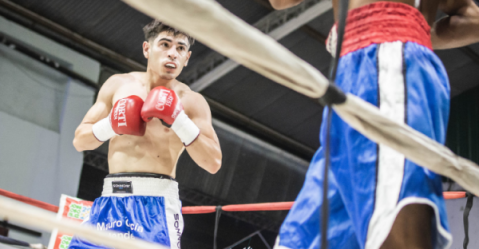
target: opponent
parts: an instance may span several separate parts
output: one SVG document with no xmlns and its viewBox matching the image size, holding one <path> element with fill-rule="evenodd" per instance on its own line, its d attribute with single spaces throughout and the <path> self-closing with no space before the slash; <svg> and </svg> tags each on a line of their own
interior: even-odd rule
<svg viewBox="0 0 479 249">
<path fill-rule="evenodd" d="M 183 229 L 183 221 L 178 191 L 178 184 L 175 179 L 177 163 L 182 152 L 186 149 L 190 156 L 200 167 L 213 174 L 220 170 L 222 155 L 218 139 L 212 125 L 211 114 L 208 104 L 201 95 L 190 90 L 188 86 L 175 79 L 187 64 L 191 55 L 190 46 L 194 43 L 194 39 L 185 34 L 158 21 L 154 21 L 143 28 L 146 40 L 143 44 L 143 54 L 148 60 L 147 71 L 114 75 L 108 79 L 100 89 L 96 103 L 90 109 L 77 129 L 73 143 L 77 151 L 92 150 L 100 146 L 103 142 L 110 141 L 108 154 L 109 174 L 104 181 L 102 196 L 94 202 L 88 222 L 99 230 L 114 230 L 122 233 L 123 238 L 138 238 L 176 248 L 180 248 L 180 239 Z M 103 246 L 93 244 L 74 237 L 69 248 L 106 248 Z"/>
<path fill-rule="evenodd" d="M 448 226 L 440 176 L 407 160 L 400 154 L 388 147 L 376 144 L 353 129 L 333 113 L 330 136 L 331 156 L 328 199 L 330 211 L 328 231 L 320 231 L 321 218 L 324 153 L 322 147 L 317 151 L 308 170 L 304 185 L 281 228 L 275 248 L 281 249 L 319 248 L 320 236 L 327 236 L 329 248 L 406 249 L 449 248 L 452 241 Z M 385 2 L 373 0 L 350 0 L 346 30 L 335 83 L 345 92 L 356 95 L 378 107 L 382 114 L 397 121 L 405 123 L 440 143 L 444 143 L 449 112 L 449 83 L 444 67 L 432 50 L 432 46 L 441 49 L 467 45 L 479 41 L 479 7 L 471 0 L 396 0 Z M 302 0 L 270 0 L 274 8 L 282 9 L 298 4 Z M 335 27 L 333 27 L 326 44 L 329 51 L 335 53 Z M 449 15 L 434 23 L 438 8 Z M 325 144 L 326 126 L 322 125 L 320 135 L 321 144 Z M 339 1 L 333 0 L 333 7 L 337 18 Z M 323 121 L 328 116 L 325 110 Z M 431 34 L 430 26 L 435 23 Z"/>
</svg>

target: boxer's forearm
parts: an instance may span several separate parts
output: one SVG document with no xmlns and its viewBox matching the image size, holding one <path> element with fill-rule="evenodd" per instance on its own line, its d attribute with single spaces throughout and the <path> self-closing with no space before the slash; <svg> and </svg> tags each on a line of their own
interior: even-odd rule
<svg viewBox="0 0 479 249">
<path fill-rule="evenodd" d="M 456 18 L 461 18 L 459 17 L 447 17 L 438 21 L 435 25 L 431 33 L 431 38 L 432 44 L 434 49 L 447 49 L 461 47 L 465 46 L 479 42 L 479 18 L 462 18 L 462 20 L 453 20 Z"/>
<path fill-rule="evenodd" d="M 212 174 L 214 174 L 221 168 L 222 156 L 221 150 L 219 144 L 215 140 L 210 138 L 205 135 L 200 133 L 199 137 L 190 145 L 186 149 L 190 156 L 199 166 L 207 171 Z"/>
<path fill-rule="evenodd" d="M 73 145 L 77 151 L 93 150 L 99 147 L 102 143 L 103 142 L 98 141 L 93 134 L 92 129 L 93 124 L 81 124 L 77 129 L 75 132 L 75 136 L 73 141 Z"/>
<path fill-rule="evenodd" d="M 447 49 L 461 47 L 479 42 L 479 7 L 472 1 L 466 1 L 467 4 L 455 8 L 451 8 L 450 13 L 444 10 L 450 15 L 439 20 L 435 23 L 431 32 L 431 36 L 432 44 L 434 49 Z"/>
</svg>

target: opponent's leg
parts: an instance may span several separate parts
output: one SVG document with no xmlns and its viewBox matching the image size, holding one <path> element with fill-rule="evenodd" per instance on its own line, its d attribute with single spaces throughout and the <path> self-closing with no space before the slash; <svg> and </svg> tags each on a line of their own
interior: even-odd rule
<svg viewBox="0 0 479 249">
<path fill-rule="evenodd" d="M 382 245 L 380 249 L 432 249 L 432 235 L 431 231 L 432 227 L 433 210 L 429 205 L 419 204 L 412 204 L 404 207 L 398 214 L 390 232 L 390 233 Z"/>
</svg>

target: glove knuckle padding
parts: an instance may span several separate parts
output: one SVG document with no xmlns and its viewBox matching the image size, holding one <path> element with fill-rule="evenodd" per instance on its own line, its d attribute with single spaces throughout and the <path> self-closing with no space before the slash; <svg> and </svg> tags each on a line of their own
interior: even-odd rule
<svg viewBox="0 0 479 249">
<path fill-rule="evenodd" d="M 163 125 L 173 130 L 186 147 L 187 146 L 192 143 L 199 136 L 200 130 L 192 120 L 184 113 L 183 107 L 179 98 L 174 91 L 163 86 L 159 86 L 151 90 L 146 99 L 141 112 L 142 119 L 146 122 L 149 122 L 152 118 L 156 118 L 160 119 Z"/>
<path fill-rule="evenodd" d="M 146 122 L 150 121 L 153 117 L 160 119 L 165 126 L 171 127 L 176 118 L 179 113 L 183 108 L 180 103 L 179 99 L 174 91 L 165 87 L 160 86 L 152 89 L 145 101 L 145 103 L 141 111 L 141 115 L 144 121 Z"/>
<path fill-rule="evenodd" d="M 139 97 L 135 95 L 120 99 L 116 102 L 111 113 L 110 119 L 111 121 L 113 130 L 118 134 L 126 134 L 130 135 L 143 136 L 145 133 L 146 127 L 146 123 L 142 120 L 141 115 L 141 110 L 143 106 L 143 100 Z"/>
</svg>

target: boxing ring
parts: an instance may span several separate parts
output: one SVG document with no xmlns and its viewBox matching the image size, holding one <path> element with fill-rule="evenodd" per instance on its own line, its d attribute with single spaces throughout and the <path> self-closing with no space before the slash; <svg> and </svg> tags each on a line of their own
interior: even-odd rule
<svg viewBox="0 0 479 249">
<path fill-rule="evenodd" d="M 160 20 L 191 35 L 204 44 L 256 72 L 274 81 L 317 101 L 329 93 L 330 87 L 327 79 L 316 69 L 293 54 L 273 39 L 247 24 L 226 10 L 213 0 L 123 0 L 128 4 L 150 16 Z M 373 141 L 388 146 L 403 154 L 410 160 L 441 175 L 447 176 L 475 195 L 479 195 L 479 166 L 471 161 L 456 155 L 447 148 L 404 124 L 393 121 L 381 115 L 378 108 L 348 93 L 344 102 L 332 103 L 332 107 L 339 116 L 352 127 Z M 59 222 L 53 213 L 54 207 L 36 202 L 35 208 L 18 202 L 1 196 L 0 201 L 0 217 L 49 231 L 55 228 L 76 234 L 93 242 L 116 248 L 167 248 L 162 246 L 138 240 L 133 241 L 113 239 L 104 232 L 65 221 Z M 187 207 L 182 210 L 184 214 L 217 212 L 218 210 L 231 211 L 288 210 L 293 203 L 283 203 L 242 204 L 242 205 Z M 462 198 L 466 196 L 465 192 L 451 193 L 445 192 L 446 199 L 453 196 Z"/>
<path fill-rule="evenodd" d="M 166 0 L 124 0 L 127 4 L 152 17 L 160 20 L 191 35 L 204 44 L 241 64 L 246 67 L 274 81 L 313 99 L 318 101 L 329 89 L 328 79 L 322 75 L 319 71 L 298 57 L 274 40 L 230 13 L 215 1 L 181 0 L 170 1 Z M 344 121 L 371 140 L 394 149 L 402 154 L 415 163 L 454 180 L 467 190 L 479 196 L 479 165 L 469 160 L 456 155 L 446 147 L 436 142 L 406 125 L 392 120 L 383 116 L 376 107 L 351 94 L 347 94 L 345 103 L 331 105 L 333 109 Z"/>
<path fill-rule="evenodd" d="M 108 246 L 119 248 L 168 248 L 163 246 L 139 240 L 118 240 L 118 238 L 112 238 L 111 235 L 103 231 L 99 231 L 95 228 L 80 226 L 76 223 L 68 220 L 58 220 L 55 214 L 59 211 L 59 207 L 54 205 L 30 198 L 8 191 L 0 189 L 0 219 L 6 219 L 11 220 L 36 227 L 43 230 L 50 231 L 56 228 L 71 233 L 80 234 L 84 237 L 96 243 L 102 243 Z M 238 204 L 219 206 L 189 206 L 181 208 L 183 215 L 197 214 L 216 213 L 215 233 L 214 248 L 216 248 L 216 233 L 218 229 L 218 220 L 221 212 L 276 211 L 281 211 L 288 210 L 293 206 L 294 202 L 272 202 L 268 203 Z M 467 193 L 463 191 L 448 191 L 443 193 L 444 198 L 447 200 L 467 198 Z M 265 245 L 269 246 L 261 235 L 258 231 L 225 248 L 232 248 L 236 245 L 256 235 L 260 237 Z M 465 222 L 468 214 L 465 209 Z"/>
</svg>

